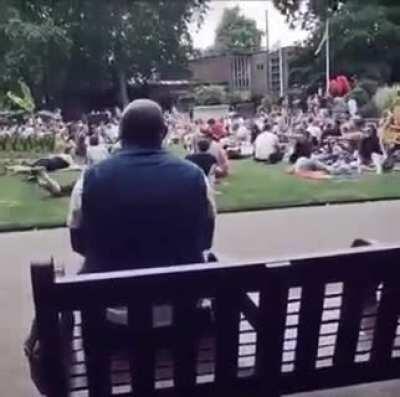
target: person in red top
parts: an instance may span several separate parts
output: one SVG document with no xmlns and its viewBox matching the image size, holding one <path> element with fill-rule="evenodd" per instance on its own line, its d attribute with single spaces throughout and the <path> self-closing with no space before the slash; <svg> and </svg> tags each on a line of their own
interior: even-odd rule
<svg viewBox="0 0 400 397">
<path fill-rule="evenodd" d="M 220 121 L 222 120 L 215 121 L 215 119 L 210 119 L 208 122 L 210 134 L 212 138 L 218 140 L 218 141 L 225 136 L 226 136 L 226 131 L 224 125 L 224 123 Z"/>
</svg>

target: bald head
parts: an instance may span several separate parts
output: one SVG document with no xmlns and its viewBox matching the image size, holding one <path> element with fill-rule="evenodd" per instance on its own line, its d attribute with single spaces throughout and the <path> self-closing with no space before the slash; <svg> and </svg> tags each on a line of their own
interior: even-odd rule
<svg viewBox="0 0 400 397">
<path fill-rule="evenodd" d="M 125 108 L 120 125 L 120 134 L 123 145 L 127 146 L 132 145 L 151 148 L 160 147 L 165 136 L 166 132 L 162 110 L 160 106 L 156 102 L 146 99 L 139 99 L 132 102 Z"/>
</svg>

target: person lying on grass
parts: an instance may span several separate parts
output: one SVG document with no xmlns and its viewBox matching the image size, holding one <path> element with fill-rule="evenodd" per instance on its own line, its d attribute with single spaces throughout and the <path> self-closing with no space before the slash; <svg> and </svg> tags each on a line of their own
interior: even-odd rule
<svg viewBox="0 0 400 397">
<path fill-rule="evenodd" d="M 33 176 L 36 180 L 39 186 L 48 192 L 52 196 L 57 198 L 64 197 L 70 197 L 72 193 L 73 189 L 75 185 L 75 181 L 66 185 L 62 185 L 54 179 L 50 177 L 48 173 L 43 168 L 35 171 Z"/>
<path fill-rule="evenodd" d="M 80 170 L 83 168 L 76 164 L 70 153 L 68 148 L 64 153 L 61 153 L 42 158 L 32 163 L 24 165 L 7 166 L 6 170 L 12 174 L 17 175 L 32 175 L 38 171 L 44 170 L 48 172 L 52 172 L 62 170 Z"/>
</svg>

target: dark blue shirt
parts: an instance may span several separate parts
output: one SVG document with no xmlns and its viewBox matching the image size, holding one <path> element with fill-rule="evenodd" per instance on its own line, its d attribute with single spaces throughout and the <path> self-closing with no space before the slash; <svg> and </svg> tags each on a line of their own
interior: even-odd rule
<svg viewBox="0 0 400 397">
<path fill-rule="evenodd" d="M 149 267 L 167 266 L 201 262 L 204 245 L 204 236 L 209 216 L 206 181 L 203 173 L 199 168 L 187 161 L 178 158 L 164 150 L 150 150 L 135 148 L 129 148 L 121 151 L 110 158 L 88 169 L 84 177 L 82 200 L 82 225 L 85 242 L 86 263 L 83 272 L 107 271 Z"/>
</svg>

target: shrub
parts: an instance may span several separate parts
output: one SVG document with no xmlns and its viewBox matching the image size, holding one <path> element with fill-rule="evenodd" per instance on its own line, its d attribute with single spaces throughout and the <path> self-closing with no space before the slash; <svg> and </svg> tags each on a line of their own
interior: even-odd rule
<svg viewBox="0 0 400 397">
<path fill-rule="evenodd" d="M 227 100 L 229 104 L 233 105 L 244 102 L 247 102 L 251 100 L 251 95 L 249 92 L 245 91 L 229 91 L 227 95 Z"/>
<path fill-rule="evenodd" d="M 362 107 L 366 105 L 370 102 L 371 98 L 366 90 L 361 87 L 359 85 L 349 93 L 349 97 L 354 99 L 356 100 L 359 107 Z"/>
<path fill-rule="evenodd" d="M 212 85 L 208 86 L 201 86 L 196 88 L 194 92 L 196 104 L 199 105 L 217 105 L 221 104 L 226 103 L 226 93 L 224 87 L 216 85 Z"/>
<path fill-rule="evenodd" d="M 273 104 L 273 101 L 271 97 L 272 96 L 266 95 L 262 98 L 261 103 L 259 108 L 260 112 L 262 110 L 266 112 L 270 112 Z"/>
<path fill-rule="evenodd" d="M 360 81 L 358 85 L 368 93 L 371 99 L 374 95 L 375 95 L 379 87 L 379 83 L 375 80 L 371 79 L 364 79 Z"/>
<path fill-rule="evenodd" d="M 390 87 L 386 86 L 379 88 L 374 97 L 373 100 L 378 110 L 381 114 L 385 111 L 391 109 L 400 99 L 400 94 L 399 96 L 400 89 L 400 85 L 395 85 Z"/>
<path fill-rule="evenodd" d="M 374 102 L 375 101 L 370 101 L 369 103 L 363 106 L 359 109 L 359 113 L 361 117 L 366 118 L 379 118 L 380 114 L 380 113 Z"/>
</svg>

